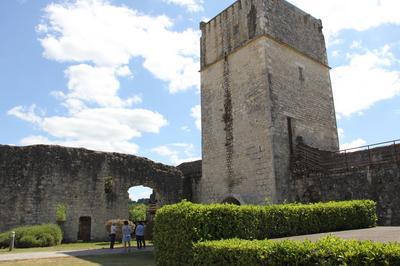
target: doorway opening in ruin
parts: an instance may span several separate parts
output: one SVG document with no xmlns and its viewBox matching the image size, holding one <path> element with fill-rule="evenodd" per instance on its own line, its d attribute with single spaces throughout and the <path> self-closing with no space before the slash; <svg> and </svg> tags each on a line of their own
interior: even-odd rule
<svg viewBox="0 0 400 266">
<path fill-rule="evenodd" d="M 128 189 L 129 199 L 129 219 L 134 222 L 142 221 L 146 221 L 151 219 L 149 212 L 150 209 L 154 208 L 157 202 L 156 192 L 152 188 L 140 185 L 142 186 L 135 186 Z"/>
<path fill-rule="evenodd" d="M 145 239 L 152 239 L 153 225 L 153 221 L 157 207 L 157 203 L 159 196 L 155 189 L 149 187 L 143 186 L 137 186 L 129 188 L 128 192 L 130 201 L 128 205 L 129 209 L 129 220 L 136 222 L 143 221 L 145 224 Z"/>
<path fill-rule="evenodd" d="M 228 204 L 241 205 L 241 203 L 236 198 L 232 197 L 228 197 L 226 198 L 221 202 L 224 204 Z"/>
<path fill-rule="evenodd" d="M 83 240 L 81 241 L 87 242 L 91 241 L 91 217 L 89 216 L 83 216 L 79 218 L 79 225 L 78 236 L 78 240 Z"/>
</svg>

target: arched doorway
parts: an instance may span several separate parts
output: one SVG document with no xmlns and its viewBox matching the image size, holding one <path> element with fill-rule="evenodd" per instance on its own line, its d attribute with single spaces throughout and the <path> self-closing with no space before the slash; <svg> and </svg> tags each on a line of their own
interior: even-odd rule
<svg viewBox="0 0 400 266">
<path fill-rule="evenodd" d="M 146 186 L 141 185 L 128 188 L 129 199 L 130 201 L 128 205 L 129 207 L 129 218 L 132 222 L 136 223 L 140 222 L 144 222 L 145 226 L 145 237 L 147 240 L 152 239 L 154 219 L 157 208 L 158 203 L 162 201 L 162 197 L 156 190 Z"/>
<path fill-rule="evenodd" d="M 155 192 L 152 188 L 140 185 L 141 186 L 136 186 L 128 188 L 129 200 L 129 219 L 134 222 L 146 221 L 150 218 L 148 212 L 150 205 L 154 204 Z"/>
<path fill-rule="evenodd" d="M 241 205 L 240 201 L 238 200 L 234 197 L 229 197 L 225 198 L 222 202 L 224 204 L 228 204 Z"/>
</svg>

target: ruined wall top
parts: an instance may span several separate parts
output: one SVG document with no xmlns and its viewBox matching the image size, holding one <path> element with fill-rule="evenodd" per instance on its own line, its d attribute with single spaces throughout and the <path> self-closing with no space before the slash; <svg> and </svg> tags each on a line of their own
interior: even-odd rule
<svg viewBox="0 0 400 266">
<path fill-rule="evenodd" d="M 219 60 L 236 49 L 243 46 L 250 41 L 261 36 L 266 36 L 286 45 L 325 65 L 328 65 L 324 37 L 322 31 L 322 22 L 284 0 L 238 0 L 222 12 L 208 22 L 201 22 L 200 27 L 202 32 L 201 49 L 201 65 L 202 69 Z"/>
</svg>

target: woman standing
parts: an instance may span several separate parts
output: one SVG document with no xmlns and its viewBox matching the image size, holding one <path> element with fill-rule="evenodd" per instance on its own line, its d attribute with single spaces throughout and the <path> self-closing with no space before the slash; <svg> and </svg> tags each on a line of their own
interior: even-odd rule
<svg viewBox="0 0 400 266">
<path fill-rule="evenodd" d="M 131 235 L 132 231 L 129 225 L 128 221 L 124 221 L 124 225 L 122 227 L 122 240 L 124 244 L 125 251 L 127 251 L 127 243 L 128 245 L 128 251 L 130 251 L 131 243 L 130 244 L 131 239 Z"/>
</svg>

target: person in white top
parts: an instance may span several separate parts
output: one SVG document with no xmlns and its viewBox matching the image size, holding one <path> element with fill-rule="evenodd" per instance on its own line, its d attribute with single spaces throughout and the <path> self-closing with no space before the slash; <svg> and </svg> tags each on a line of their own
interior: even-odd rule
<svg viewBox="0 0 400 266">
<path fill-rule="evenodd" d="M 114 247 L 116 236 L 116 232 L 117 228 L 115 223 L 114 222 L 111 224 L 110 231 L 110 249 L 113 249 Z"/>
<path fill-rule="evenodd" d="M 131 245 L 130 240 L 131 242 L 131 235 L 132 231 L 129 225 L 128 221 L 124 221 L 124 225 L 122 227 L 122 242 L 123 240 L 125 251 L 128 243 L 129 250 L 130 249 Z"/>
<path fill-rule="evenodd" d="M 145 228 L 143 224 L 143 222 L 139 222 L 139 223 L 136 227 L 135 232 L 137 244 L 137 248 L 140 249 L 143 247 L 144 248 L 146 247 L 145 242 L 144 236 L 145 232 Z"/>
</svg>

